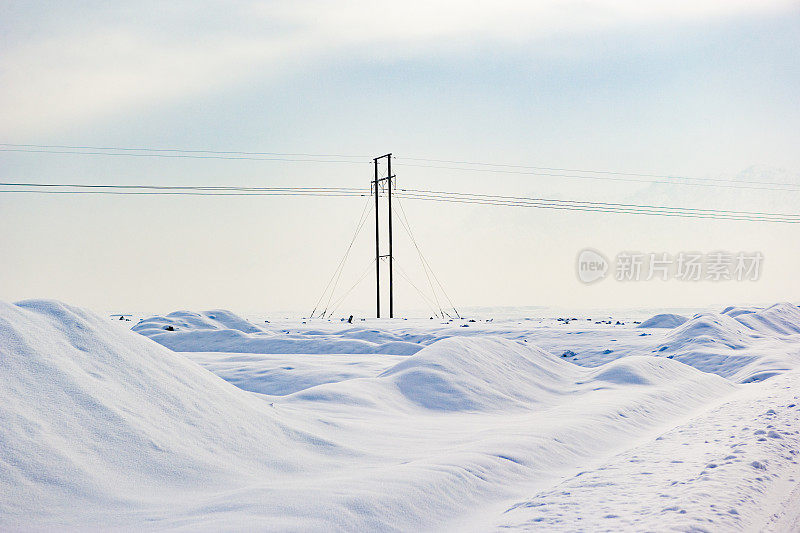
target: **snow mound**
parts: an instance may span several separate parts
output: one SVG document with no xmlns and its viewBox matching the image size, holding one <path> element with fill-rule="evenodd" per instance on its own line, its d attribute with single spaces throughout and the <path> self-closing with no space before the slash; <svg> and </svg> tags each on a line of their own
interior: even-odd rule
<svg viewBox="0 0 800 533">
<path fill-rule="evenodd" d="M 448 411 L 482 410 L 497 409 L 538 402 L 555 394 L 560 394 L 569 389 L 579 372 L 579 368 L 537 348 L 500 338 L 449 338 L 437 342 L 382 373 L 380 378 L 386 378 L 410 401 L 425 408 Z"/>
<path fill-rule="evenodd" d="M 187 359 L 91 313 L 58 302 L 36 300 L 10 304 L 0 302 L 0 491 L 0 521 L 36 510 L 39 520 L 71 514 L 83 504 L 89 510 L 101 503 L 105 507 L 157 504 L 167 488 L 174 494 L 200 492 L 225 480 L 249 478 L 255 473 L 299 470 L 305 444 L 320 441 L 277 420 L 262 400 L 231 385 Z M 142 487 L 160 487 L 160 496 Z"/>
<path fill-rule="evenodd" d="M 753 330 L 766 335 L 793 335 L 800 334 L 800 308 L 790 303 L 777 303 L 765 309 L 755 308 L 745 308 L 729 307 L 722 313 L 734 318 L 747 327 Z"/>
<path fill-rule="evenodd" d="M 641 328 L 661 328 L 670 329 L 681 325 L 689 319 L 681 315 L 666 313 L 668 314 L 658 314 L 644 321 L 636 327 Z"/>
<path fill-rule="evenodd" d="M 613 361 L 596 368 L 579 367 L 530 344 L 500 338 L 482 337 L 478 338 L 452 337 L 437 342 L 383 372 L 366 387 L 363 379 L 317 387 L 299 394 L 304 398 L 322 398 L 323 391 L 330 391 L 337 400 L 345 399 L 354 404 L 410 405 L 432 411 L 453 412 L 509 411 L 520 409 L 540 409 L 579 397 L 587 392 L 615 388 L 623 390 L 636 386 L 669 387 L 676 383 L 691 383 L 711 389 L 728 386 L 726 381 L 670 359 L 636 356 Z M 401 398 L 392 398 L 392 393 L 397 393 Z"/>
<path fill-rule="evenodd" d="M 532 480 L 558 480 L 581 464 L 607 453 L 657 427 L 735 389 L 728 381 L 664 358 L 632 357 L 593 368 L 578 367 L 529 344 L 497 338 L 469 337 L 444 339 L 375 375 L 319 385 L 284 396 L 263 396 L 238 389 L 184 357 L 92 313 L 51 301 L 28 301 L 13 305 L 0 303 L 0 509 L 0 530 L 248 530 L 255 524 L 274 531 L 459 530 L 455 522 L 477 509 L 508 501 L 510 487 L 527 487 Z M 258 336 L 230 328 L 230 316 L 221 328 L 196 330 Z M 190 320 L 222 322 L 203 314 Z"/>
<path fill-rule="evenodd" d="M 339 354 L 325 357 L 318 354 L 257 354 L 206 352 L 187 352 L 185 355 L 216 375 L 244 390 L 275 396 L 284 396 L 326 383 L 333 383 L 358 378 L 372 377 L 397 363 L 397 356 L 374 354 Z"/>
<path fill-rule="evenodd" d="M 245 333 L 260 333 L 266 331 L 261 328 L 227 310 L 213 310 L 200 313 L 188 311 L 177 311 L 164 316 L 155 316 L 139 321 L 132 329 L 142 334 L 162 332 L 171 326 L 175 331 L 183 330 L 233 330 Z"/>
<path fill-rule="evenodd" d="M 349 329 L 338 333 L 306 332 L 299 334 L 271 331 L 257 326 L 229 311 L 218 310 L 199 313 L 184 311 L 173 312 L 165 316 L 156 316 L 141 320 L 131 329 L 174 351 L 181 352 L 212 352 L 266 354 L 365 354 L 412 355 L 424 347 L 416 342 L 410 342 L 395 335 L 387 335 L 367 330 Z"/>
<path fill-rule="evenodd" d="M 678 363 L 667 358 L 655 358 L 647 356 L 631 356 L 615 360 L 595 369 L 589 374 L 589 378 L 585 383 L 610 384 L 622 386 L 638 385 L 661 386 L 677 380 L 688 379 L 700 379 L 701 374 L 695 369 L 687 365 Z"/>
<path fill-rule="evenodd" d="M 733 349 L 742 349 L 751 339 L 760 337 L 740 322 L 724 314 L 712 313 L 703 313 L 697 315 L 671 332 L 665 340 L 664 345 L 668 345 L 672 348 L 703 345 L 710 346 L 723 346 Z"/>
<path fill-rule="evenodd" d="M 714 373 L 739 382 L 758 381 L 793 368 L 797 363 L 800 350 L 800 310 L 792 304 L 783 303 L 764 308 L 744 308 L 728 307 L 721 313 L 704 313 L 696 315 L 690 320 L 671 331 L 654 351 L 658 355 L 665 355 L 704 371 Z"/>
</svg>

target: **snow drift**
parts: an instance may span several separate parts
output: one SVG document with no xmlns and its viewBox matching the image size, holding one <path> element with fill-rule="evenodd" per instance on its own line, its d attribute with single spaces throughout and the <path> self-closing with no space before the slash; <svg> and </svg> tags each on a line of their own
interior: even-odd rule
<svg viewBox="0 0 800 533">
<path fill-rule="evenodd" d="M 574 381 L 580 373 L 579 368 L 539 349 L 497 338 L 481 339 L 482 340 L 449 338 L 440 341 L 382 373 L 379 377 L 392 383 L 408 400 L 425 408 L 450 411 L 501 409 L 538 403 L 545 398 L 565 392 L 574 386 Z M 487 353 L 495 353 L 500 357 L 487 357 Z"/>
<path fill-rule="evenodd" d="M 641 328 L 666 328 L 668 329 L 677 327 L 689 320 L 685 317 L 680 315 L 667 313 L 669 314 L 658 314 L 644 321 L 636 327 Z"/>
<path fill-rule="evenodd" d="M 199 313 L 187 311 L 174 312 L 164 316 L 156 316 L 141 320 L 131 329 L 175 351 L 182 352 L 215 352 L 269 354 L 368 354 L 410 355 L 422 349 L 423 345 L 402 340 L 386 340 L 385 335 L 365 330 L 352 330 L 337 334 L 318 333 L 314 334 L 293 335 L 288 332 L 275 332 L 255 325 L 229 311 L 218 310 Z"/>
<path fill-rule="evenodd" d="M 211 330 L 222 331 L 231 330 L 243 333 L 264 333 L 268 331 L 226 310 L 213 310 L 200 313 L 188 311 L 177 311 L 164 316 L 155 316 L 139 321 L 133 329 L 146 334 L 158 333 L 172 328 L 172 330 Z"/>
<path fill-rule="evenodd" d="M 12 305 L 0 303 L 0 485 L 0 524 L 31 518 L 60 521 L 62 516 L 74 514 L 76 506 L 87 506 L 87 513 L 159 504 L 162 500 L 145 486 L 189 494 L 251 479 L 255 472 L 289 472 L 307 468 L 314 458 L 301 455 L 311 441 L 317 450 L 322 441 L 277 420 L 265 402 L 234 387 L 190 361 L 138 335 L 132 334 L 86 311 L 51 301 L 27 301 Z"/>
<path fill-rule="evenodd" d="M 663 341 L 654 351 L 660 355 L 666 355 L 706 372 L 714 373 L 739 382 L 758 381 L 793 368 L 800 359 L 800 309 L 790 303 L 781 303 L 765 308 L 744 308 L 728 307 L 721 313 L 704 313 L 696 315 L 690 320 L 671 331 Z"/>
<path fill-rule="evenodd" d="M 413 530 L 464 526 L 465 518 L 474 526 L 480 509 L 494 508 L 511 497 L 548 486 L 674 420 L 735 390 L 731 382 L 666 358 L 632 357 L 585 369 L 525 343 L 498 338 L 451 338 L 442 340 L 374 375 L 319 385 L 284 396 L 265 396 L 240 390 L 180 355 L 88 312 L 55 302 L 31 301 L 0 305 L 0 488 L 0 528 L 250 529 L 293 530 Z M 205 316 L 179 318 L 212 327 L 201 331 L 240 331 L 248 325 Z"/>
<path fill-rule="evenodd" d="M 765 309 L 757 308 L 748 308 L 728 307 L 721 313 L 732 317 L 752 330 L 768 335 L 793 335 L 800 334 L 800 308 L 790 303 L 779 303 Z"/>
<path fill-rule="evenodd" d="M 644 356 L 634 356 L 613 361 L 594 369 L 586 369 L 565 361 L 536 347 L 499 338 L 448 338 L 438 342 L 382 373 L 376 381 L 386 380 L 410 402 L 427 409 L 443 411 L 476 411 L 511 410 L 515 408 L 536 409 L 579 397 L 588 390 L 597 391 L 617 386 L 624 388 L 637 385 L 666 386 L 673 382 L 684 383 L 688 381 L 720 386 L 723 382 L 672 361 Z"/>
</svg>

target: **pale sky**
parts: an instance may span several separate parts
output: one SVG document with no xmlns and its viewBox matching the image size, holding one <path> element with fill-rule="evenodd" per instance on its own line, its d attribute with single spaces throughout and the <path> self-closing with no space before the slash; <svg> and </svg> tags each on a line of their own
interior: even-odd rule
<svg viewBox="0 0 800 533">
<path fill-rule="evenodd" d="M 356 155 L 361 164 L 301 163 L 0 152 L 2 182 L 366 187 L 372 175 L 369 158 L 389 152 L 398 155 L 396 173 L 401 187 L 583 200 L 760 211 L 798 212 L 800 192 L 661 185 L 414 167 L 408 157 L 800 184 L 800 3 L 791 1 L 587 1 L 449 2 L 0 2 L 0 143 L 164 148 Z M 22 195 L 0 194 L 0 299 L 11 301 L 34 297 L 54 298 L 104 311 L 228 308 L 239 312 L 310 311 L 350 240 L 364 201 L 358 198 L 254 198 Z M 404 205 L 420 246 L 457 306 L 530 305 L 589 307 L 699 306 L 800 300 L 800 225 L 701 220 L 406 201 Z M 759 282 L 602 282 L 588 286 L 577 281 L 574 262 L 579 251 L 589 246 L 613 258 L 618 252 L 761 251 L 765 266 Z M 353 248 L 340 285 L 348 288 L 369 264 L 374 237 L 369 223 Z M 404 232 L 396 228 L 396 261 L 421 288 L 427 283 Z M 375 282 L 370 275 L 341 309 L 371 309 Z M 399 314 L 425 305 L 401 279 L 396 288 Z"/>
</svg>

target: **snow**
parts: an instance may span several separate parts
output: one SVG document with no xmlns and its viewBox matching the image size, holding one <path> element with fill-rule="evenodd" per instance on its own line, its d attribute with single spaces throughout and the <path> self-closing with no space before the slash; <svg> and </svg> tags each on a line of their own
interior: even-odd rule
<svg viewBox="0 0 800 533">
<path fill-rule="evenodd" d="M 118 322 L 52 300 L 0 305 L 0 529 L 273 530 L 494 530 L 499 528 L 579 531 L 664 530 L 784 530 L 797 524 L 799 428 L 800 309 L 789 303 L 763 308 L 728 308 L 718 313 L 702 313 L 673 328 L 641 327 L 624 318 L 570 317 L 566 320 L 368 320 L 354 324 L 316 320 L 249 321 L 228 311 L 182 312 L 142 320 L 130 331 Z"/>
<path fill-rule="evenodd" d="M 533 526 L 551 531 L 650 531 L 665 530 L 667 524 L 678 531 L 757 531 L 764 526 L 764 510 L 775 522 L 800 500 L 786 501 L 791 492 L 800 482 L 800 469 L 797 462 L 800 452 L 800 410 L 797 406 L 797 378 L 793 375 L 776 378 L 757 391 L 745 391 L 729 401 L 618 456 L 599 467 L 588 470 L 550 489 L 512 505 L 495 526 L 514 529 Z M 603 493 L 602 506 L 597 505 L 597 490 Z M 645 486 L 648 494 L 640 493 Z"/>
<path fill-rule="evenodd" d="M 657 349 L 660 354 L 668 356 L 707 372 L 712 372 L 738 382 L 759 381 L 795 367 L 800 359 L 797 347 L 796 329 L 800 323 L 800 309 L 790 304 L 777 304 L 768 308 L 747 310 L 728 307 L 724 313 L 707 313 L 699 314 L 669 333 Z"/>
<path fill-rule="evenodd" d="M 347 332 L 346 339 L 339 335 L 328 335 L 322 332 L 307 331 L 303 336 L 292 335 L 287 332 L 271 331 L 253 324 L 227 311 L 217 310 L 200 313 L 181 311 L 145 319 L 136 324 L 133 330 L 149 337 L 175 351 L 184 352 L 197 352 L 208 351 L 265 354 L 296 353 L 357 354 L 382 354 L 411 355 L 422 347 L 396 338 L 389 338 L 384 334 L 354 329 Z"/>
<path fill-rule="evenodd" d="M 688 319 L 685 317 L 680 315 L 668 313 L 658 314 L 644 321 L 636 327 L 643 328 L 673 328 L 685 323 Z"/>
<path fill-rule="evenodd" d="M 316 455 L 304 456 L 301 446 L 313 440 L 271 414 L 260 398 L 246 394 L 183 357 L 139 336 L 123 331 L 91 313 L 56 302 L 28 301 L 14 305 L 0 304 L 0 369 L 3 377 L 0 393 L 0 476 L 3 497 L 0 501 L 0 524 L 23 524 L 32 519 L 41 524 L 57 524 L 80 513 L 79 525 L 112 518 L 115 514 L 130 510 L 163 505 L 163 492 L 188 496 L 209 486 L 223 487 L 252 478 L 255 471 L 287 472 L 301 470 L 306 460 L 314 463 Z"/>
<path fill-rule="evenodd" d="M 271 395 L 283 396 L 321 384 L 342 381 L 349 379 L 375 376 L 398 362 L 397 357 L 377 354 L 337 354 L 333 356 L 324 357 L 317 354 L 291 354 L 291 359 L 281 354 L 261 354 L 206 352 L 185 353 L 192 360 L 198 363 L 218 376 L 244 390 Z"/>
</svg>

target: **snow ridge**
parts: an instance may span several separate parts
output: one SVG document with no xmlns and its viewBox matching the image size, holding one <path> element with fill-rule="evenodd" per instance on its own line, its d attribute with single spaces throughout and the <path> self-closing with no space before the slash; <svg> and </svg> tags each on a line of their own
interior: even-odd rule
<svg viewBox="0 0 800 533">
<path fill-rule="evenodd" d="M 26 301 L 14 305 L 0 303 L 0 508 L 0 529 L 168 529 L 207 530 L 261 528 L 275 530 L 419 530 L 494 527 L 498 517 L 485 512 L 545 491 L 601 461 L 607 461 L 653 433 L 661 433 L 690 414 L 748 388 L 678 361 L 683 357 L 702 367 L 701 349 L 720 362 L 733 353 L 797 345 L 795 310 L 784 305 L 751 312 L 700 315 L 664 335 L 675 346 L 653 355 L 632 355 L 590 368 L 581 367 L 524 341 L 481 335 L 451 336 L 420 348 L 407 357 L 385 357 L 374 369 L 334 383 L 314 383 L 281 396 L 251 393 L 235 387 L 175 351 L 86 311 L 53 301 Z M 179 342 L 181 332 L 221 344 L 228 338 L 252 350 L 284 337 L 273 331 L 253 331 L 233 315 L 214 311 L 174 315 L 166 323 L 153 320 L 138 328 Z M 775 444 L 774 448 L 788 455 L 797 433 L 787 421 L 759 422 L 757 435 L 745 423 L 740 431 Z M 321 334 L 295 340 L 320 353 L 345 341 Z M 755 353 L 754 365 L 731 367 L 731 375 L 764 370 L 768 357 Z M 777 382 L 774 403 L 794 414 L 795 402 L 783 399 L 785 382 Z M 348 339 L 375 349 L 403 341 L 385 337 L 381 345 L 368 332 L 365 339 Z M 759 451 L 752 460 L 776 469 L 782 464 Z M 507 515 L 508 523 L 528 527 L 528 516 Z M 738 470 L 747 465 L 721 456 Z M 167 331 L 164 325 L 178 325 L 188 330 Z"/>
<path fill-rule="evenodd" d="M 131 330 L 146 336 L 172 350 L 179 352 L 212 352 L 270 354 L 301 353 L 310 354 L 377 354 L 410 355 L 420 350 L 423 346 L 415 342 L 386 337 L 379 332 L 352 329 L 340 334 L 327 334 L 320 332 L 307 332 L 302 335 L 294 335 L 287 332 L 280 334 L 258 326 L 224 309 L 199 313 L 187 311 L 174 312 L 164 316 L 156 316 L 141 320 Z"/>
<path fill-rule="evenodd" d="M 793 368 L 800 359 L 800 308 L 789 303 L 781 303 L 765 308 L 746 308 L 728 307 L 721 313 L 704 313 L 696 315 L 690 320 L 671 331 L 654 351 L 659 355 L 665 355 L 706 372 L 714 373 L 733 380 L 744 383 L 762 380 Z"/>
</svg>

